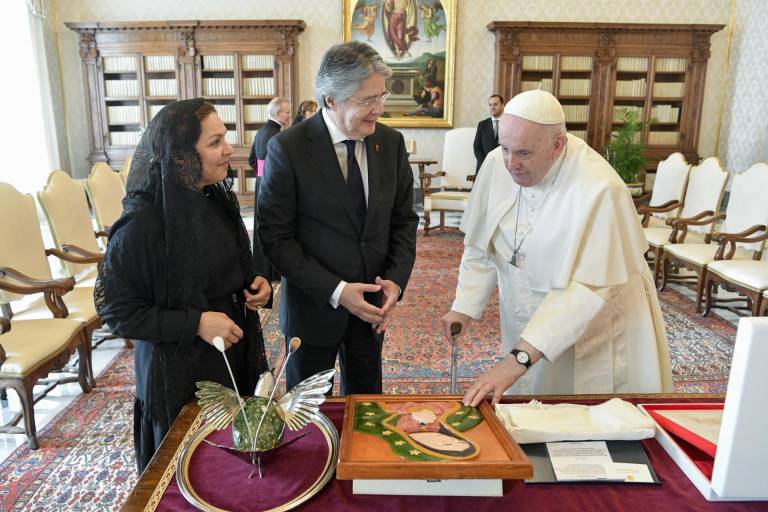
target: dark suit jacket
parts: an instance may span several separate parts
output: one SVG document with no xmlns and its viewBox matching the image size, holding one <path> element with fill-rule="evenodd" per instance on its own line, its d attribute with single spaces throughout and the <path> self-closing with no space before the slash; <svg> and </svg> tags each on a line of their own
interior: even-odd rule
<svg viewBox="0 0 768 512">
<path fill-rule="evenodd" d="M 333 346 L 343 334 L 347 323 L 349 312 L 341 306 L 334 310 L 328 302 L 340 281 L 373 283 L 376 276 L 391 280 L 405 290 L 414 262 L 418 218 L 413 209 L 413 178 L 402 134 L 388 127 L 377 123 L 375 133 L 365 139 L 369 184 L 368 207 L 365 226 L 361 227 L 356 220 L 350 195 L 322 115 L 318 114 L 271 139 L 257 203 L 258 235 L 266 256 L 282 275 L 280 318 L 282 330 L 287 337 L 297 336 L 310 345 Z M 367 300 L 380 306 L 381 293 Z"/>
<path fill-rule="evenodd" d="M 267 154 L 268 144 L 271 138 L 281 131 L 281 125 L 273 120 L 269 119 L 265 125 L 257 131 L 257 133 L 252 144 L 248 159 L 250 167 L 255 170 L 257 169 L 257 160 L 265 160 Z"/>
<path fill-rule="evenodd" d="M 487 154 L 499 145 L 497 138 L 494 135 L 492 121 L 490 117 L 479 122 L 477 128 L 476 134 L 473 146 L 475 155 L 477 160 L 476 170 L 478 172 Z"/>
</svg>

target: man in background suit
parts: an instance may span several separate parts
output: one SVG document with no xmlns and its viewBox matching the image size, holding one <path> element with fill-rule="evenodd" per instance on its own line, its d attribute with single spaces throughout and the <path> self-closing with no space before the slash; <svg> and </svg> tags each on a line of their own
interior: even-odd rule
<svg viewBox="0 0 768 512">
<path fill-rule="evenodd" d="M 487 154 L 498 146 L 498 124 L 502 114 L 504 102 L 503 97 L 497 94 L 490 96 L 488 104 L 491 117 L 482 120 L 478 124 L 473 146 L 475 155 L 477 160 L 476 169 L 476 173 L 479 172 L 481 166 Z"/>
<path fill-rule="evenodd" d="M 250 167 L 257 172 L 255 190 L 257 200 L 267 153 L 269 140 L 288 126 L 291 118 L 290 103 L 287 99 L 280 97 L 275 97 L 267 104 L 268 121 L 257 132 L 252 144 L 248 159 Z M 270 281 L 275 281 L 280 279 L 279 273 L 276 272 L 272 265 L 266 262 L 264 269 Z M 264 253 L 259 246 L 258 239 L 254 236 L 254 257 Z M 254 234 L 257 230 L 257 220 L 254 216 Z"/>
<path fill-rule="evenodd" d="M 264 126 L 259 129 L 253 141 L 248 160 L 252 169 L 258 170 L 258 160 L 266 160 L 268 144 L 271 138 L 285 128 L 287 128 L 291 117 L 290 112 L 290 103 L 287 99 L 280 97 L 275 97 L 268 103 L 267 107 L 268 119 Z"/>
<path fill-rule="evenodd" d="M 388 95 L 384 81 L 393 73 L 374 49 L 362 42 L 353 41 L 331 47 L 323 57 L 314 85 L 321 113 L 275 136 L 270 142 L 257 206 L 258 236 L 267 257 L 282 275 L 280 324 L 287 341 L 297 335 L 303 343 L 290 360 L 287 371 L 288 389 L 307 377 L 333 367 L 338 354 L 340 360 L 342 393 L 380 393 L 382 389 L 381 352 L 384 334 L 409 279 L 415 258 L 417 216 L 413 209 L 413 179 L 402 134 L 377 122 Z"/>
</svg>

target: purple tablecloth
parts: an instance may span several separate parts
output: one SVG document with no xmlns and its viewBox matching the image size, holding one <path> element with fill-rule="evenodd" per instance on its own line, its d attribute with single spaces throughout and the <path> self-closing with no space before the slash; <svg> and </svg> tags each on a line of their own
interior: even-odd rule
<svg viewBox="0 0 768 512">
<path fill-rule="evenodd" d="M 578 511 L 597 510 L 654 512 L 728 510 L 736 511 L 757 510 L 768 510 L 768 503 L 729 502 L 725 503 L 707 502 L 656 441 L 651 439 L 643 441 L 643 445 L 662 485 L 626 484 L 528 484 L 518 481 L 504 481 L 504 497 L 497 498 L 384 496 L 369 496 L 353 495 L 351 482 L 332 479 L 325 488 L 298 509 L 317 511 L 459 511 L 483 512 L 541 510 Z M 259 488 L 270 495 L 258 500 L 262 506 L 269 502 L 269 496 L 277 498 L 306 484 L 317 472 L 327 451 L 322 446 L 322 436 L 316 432 L 293 445 L 301 448 L 303 457 L 287 456 L 287 461 L 277 463 L 287 465 L 280 474 L 292 477 L 275 478 L 270 472 L 273 466 L 265 467 L 267 481 L 261 483 Z M 231 510 L 263 510 L 252 498 L 253 490 L 242 490 L 244 486 L 233 483 L 247 477 L 248 468 L 228 454 L 216 454 L 218 481 L 202 484 L 202 479 L 195 484 L 202 496 L 203 484 L 210 496 L 225 496 Z M 192 511 L 196 510 L 183 497 L 174 478 L 169 485 L 158 507 L 158 511 Z M 322 410 L 340 430 L 344 411 L 344 403 L 323 404 Z M 206 470 L 191 468 L 190 473 L 199 475 Z M 590 404 L 594 402 L 575 399 L 570 402 Z M 662 402 L 670 400 L 643 400 L 647 402 Z M 228 483 L 220 477 L 231 478 Z"/>
</svg>

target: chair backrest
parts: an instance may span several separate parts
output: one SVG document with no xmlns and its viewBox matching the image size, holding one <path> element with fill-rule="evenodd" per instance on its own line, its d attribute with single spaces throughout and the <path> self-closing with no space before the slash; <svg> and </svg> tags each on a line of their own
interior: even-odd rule
<svg viewBox="0 0 768 512">
<path fill-rule="evenodd" d="M 685 196 L 685 203 L 680 216 L 685 217 L 691 217 L 708 210 L 718 212 L 722 201 L 723 194 L 728 177 L 728 173 L 723 169 L 719 160 L 715 157 L 709 157 L 690 170 Z M 714 226 L 708 225 L 704 226 L 690 226 L 688 231 L 704 233 L 711 232 Z"/>
<path fill-rule="evenodd" d="M 124 187 L 127 183 L 128 176 L 130 172 L 130 168 L 132 161 L 133 155 L 126 157 L 123 166 L 119 174 L 123 182 Z"/>
<path fill-rule="evenodd" d="M 49 224 L 54 242 L 57 248 L 61 249 L 63 245 L 75 245 L 92 252 L 100 252 L 94 231 L 82 183 L 74 180 L 64 171 L 58 170 L 52 172 L 44 189 L 36 194 Z M 68 274 L 73 276 L 83 271 L 94 268 L 94 264 L 78 264 L 64 261 L 64 265 Z"/>
<path fill-rule="evenodd" d="M 649 206 L 659 206 L 673 200 L 682 201 L 684 197 L 690 166 L 681 153 L 675 152 L 659 163 L 656 174 Z M 660 218 L 665 218 L 678 215 L 680 209 L 676 209 L 669 212 L 655 213 L 653 215 Z"/>
<path fill-rule="evenodd" d="M 752 166 L 744 172 L 733 175 L 733 179 L 726 212 L 726 217 L 720 231 L 731 233 L 741 232 L 756 225 L 768 225 L 768 199 L 765 194 L 768 189 L 768 165 L 764 163 L 759 163 Z M 741 243 L 736 244 L 748 249 L 753 250 L 761 250 L 764 245 L 764 243 L 745 244 Z"/>
<path fill-rule="evenodd" d="M 122 201 L 125 194 L 125 190 L 121 177 L 108 165 L 101 161 L 93 166 L 91 173 L 86 181 L 86 190 L 91 203 L 98 226 L 102 230 L 106 227 L 110 227 L 115 223 L 122 213 Z"/>
<path fill-rule="evenodd" d="M 467 176 L 475 174 L 476 166 L 476 160 L 474 154 L 473 145 L 476 129 L 465 127 L 448 130 L 445 135 L 442 162 L 442 169 L 447 175 L 441 178 L 441 185 L 444 187 L 468 190 L 472 188 L 472 183 L 467 180 Z"/>
<path fill-rule="evenodd" d="M 0 182 L 0 242 L 0 267 L 9 267 L 34 279 L 50 280 L 52 276 L 46 255 L 34 199 L 30 194 L 23 194 L 7 183 Z M 24 296 L 0 290 L 0 304 L 5 304 L 23 298 Z"/>
</svg>

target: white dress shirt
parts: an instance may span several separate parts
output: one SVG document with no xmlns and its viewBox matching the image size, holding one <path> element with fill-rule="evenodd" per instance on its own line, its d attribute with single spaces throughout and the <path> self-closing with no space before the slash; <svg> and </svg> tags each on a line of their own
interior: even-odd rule
<svg viewBox="0 0 768 512">
<path fill-rule="evenodd" d="M 330 116 L 324 107 L 321 111 L 324 121 L 328 129 L 345 182 L 347 178 L 347 148 L 343 141 L 351 139 L 343 133 Z M 358 138 L 355 145 L 355 156 L 359 165 L 362 178 L 366 202 L 368 203 L 369 186 L 368 180 L 367 156 L 364 141 Z M 338 307 L 341 294 L 347 282 L 341 280 L 334 291 L 329 302 L 334 308 Z"/>
</svg>

